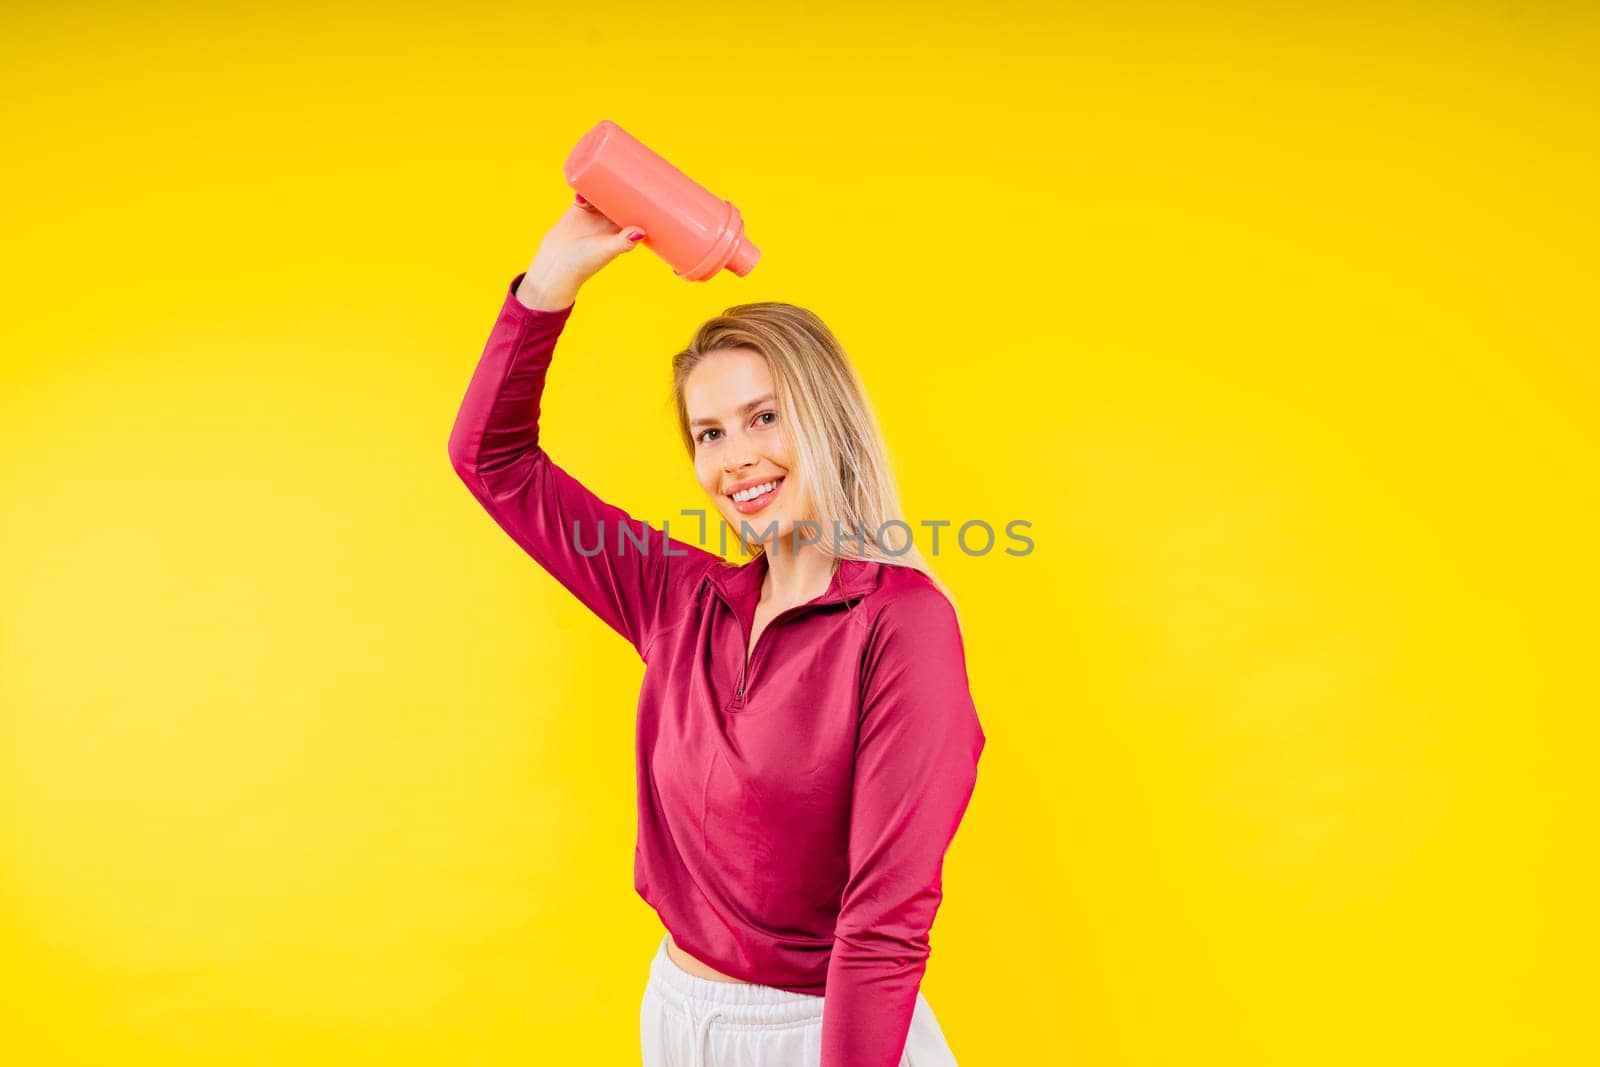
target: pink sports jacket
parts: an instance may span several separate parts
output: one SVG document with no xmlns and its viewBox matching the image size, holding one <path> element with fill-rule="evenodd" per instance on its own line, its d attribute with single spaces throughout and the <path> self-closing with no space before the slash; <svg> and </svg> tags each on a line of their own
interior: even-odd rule
<svg viewBox="0 0 1600 1067">
<path fill-rule="evenodd" d="M 942 898 L 942 862 L 971 798 L 985 738 L 971 697 L 960 630 L 950 603 L 924 574 L 905 566 L 842 559 L 826 593 L 774 616 L 749 657 L 745 653 L 768 560 L 761 552 L 740 566 L 642 521 L 600 499 L 548 456 L 539 438 L 540 403 L 555 344 L 575 305 L 553 313 L 529 308 L 515 298 L 522 274 L 512 280 L 452 428 L 448 453 L 456 473 L 497 524 L 546 571 L 634 647 L 645 665 L 636 721 L 637 829 L 635 887 L 685 951 L 731 977 L 824 998 L 821 1067 L 897 1067 L 930 951 L 929 932 Z"/>
</svg>

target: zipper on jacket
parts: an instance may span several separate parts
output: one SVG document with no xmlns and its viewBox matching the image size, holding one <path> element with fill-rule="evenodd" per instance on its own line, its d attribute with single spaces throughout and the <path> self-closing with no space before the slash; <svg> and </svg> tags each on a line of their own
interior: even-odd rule
<svg viewBox="0 0 1600 1067">
<path fill-rule="evenodd" d="M 818 609 L 856 598 L 849 595 L 820 602 L 809 602 L 791 607 L 779 613 L 771 619 L 756 642 L 755 648 L 750 650 L 748 657 L 741 655 L 741 667 L 732 706 L 743 706 L 753 682 L 753 669 L 757 664 L 758 657 L 771 629 L 783 620 L 807 610 Z M 709 578 L 704 583 L 729 611 L 733 613 L 740 626 L 741 652 L 749 647 L 749 633 L 735 608 Z"/>
<path fill-rule="evenodd" d="M 755 647 L 751 651 L 748 659 L 742 662 L 740 677 L 736 689 L 735 704 L 742 705 L 745 701 L 747 691 L 753 678 L 753 669 L 757 662 L 757 658 L 772 629 L 786 618 L 807 608 L 820 606 L 807 603 L 786 609 L 770 620 L 756 641 Z M 748 635 L 741 621 L 741 634 L 744 638 L 747 646 Z"/>
</svg>

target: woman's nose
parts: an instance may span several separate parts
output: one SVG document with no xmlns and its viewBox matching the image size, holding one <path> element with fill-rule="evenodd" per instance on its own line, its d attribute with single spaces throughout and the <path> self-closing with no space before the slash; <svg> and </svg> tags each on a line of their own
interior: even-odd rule
<svg viewBox="0 0 1600 1067">
<path fill-rule="evenodd" d="M 757 458 L 755 449 L 746 441 L 738 438 L 732 438 L 728 441 L 725 456 L 726 470 L 731 473 L 735 473 L 749 467 L 755 463 Z"/>
</svg>

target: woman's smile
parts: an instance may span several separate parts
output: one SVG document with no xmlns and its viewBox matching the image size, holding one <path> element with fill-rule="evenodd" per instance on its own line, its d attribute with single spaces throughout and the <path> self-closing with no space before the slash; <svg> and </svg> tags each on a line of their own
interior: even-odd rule
<svg viewBox="0 0 1600 1067">
<path fill-rule="evenodd" d="M 776 498 L 785 479 L 783 475 L 762 484 L 768 488 L 752 499 L 740 500 L 729 494 L 728 498 L 732 503 L 734 508 L 742 515 L 749 515 L 754 514 L 766 508 L 770 502 Z"/>
</svg>

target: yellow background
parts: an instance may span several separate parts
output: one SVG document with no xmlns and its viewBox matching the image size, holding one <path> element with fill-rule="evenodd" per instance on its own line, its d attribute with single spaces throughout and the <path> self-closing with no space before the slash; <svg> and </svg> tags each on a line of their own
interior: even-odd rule
<svg viewBox="0 0 1600 1067">
<path fill-rule="evenodd" d="M 668 359 L 706 316 L 744 300 L 787 300 L 816 309 L 847 343 L 886 429 L 912 520 L 1031 521 L 1032 555 L 932 558 L 962 602 L 972 684 L 989 741 L 972 807 L 950 853 L 925 990 L 962 1065 L 1594 1064 L 1596 796 L 1596 195 L 1600 14 L 1574 3 L 783 5 L 9 5 L 0 23 L 4 135 L 3 479 L 3 926 L 7 1044 L 28 1065 L 636 1063 L 638 1001 L 662 927 L 632 889 L 634 654 L 493 526 L 449 468 L 446 436 L 506 286 L 570 198 L 559 167 L 582 132 L 610 117 L 740 209 L 765 257 L 752 275 L 686 284 L 647 248 L 622 259 L 581 293 L 546 398 L 545 445 L 598 493 L 653 521 L 705 504 L 670 423 Z"/>
</svg>

